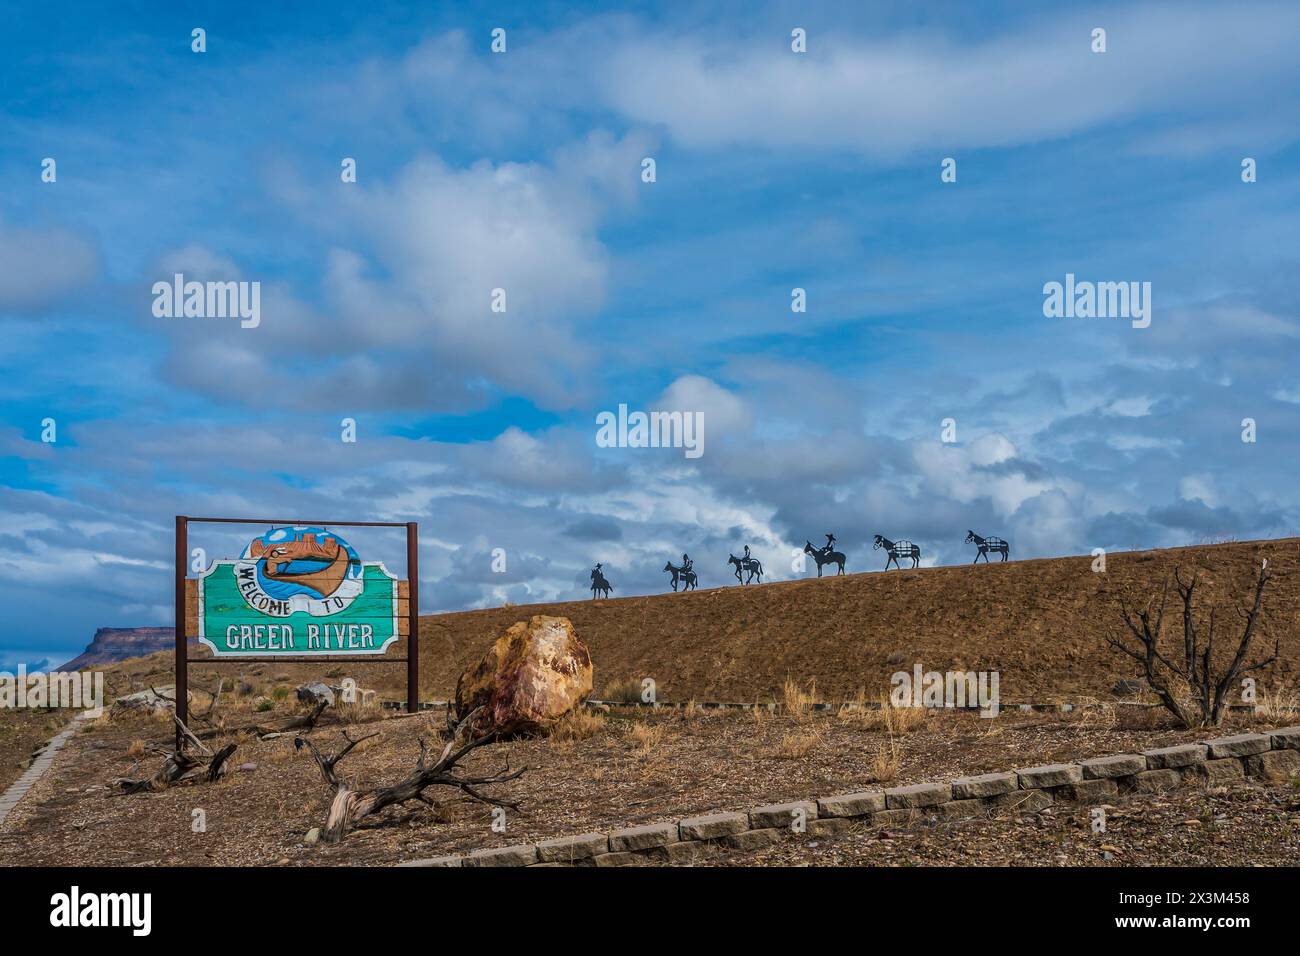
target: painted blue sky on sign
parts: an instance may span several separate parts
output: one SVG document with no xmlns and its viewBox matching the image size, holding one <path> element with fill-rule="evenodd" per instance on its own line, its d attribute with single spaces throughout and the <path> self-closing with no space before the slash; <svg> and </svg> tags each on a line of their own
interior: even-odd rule
<svg viewBox="0 0 1300 956">
<path fill-rule="evenodd" d="M 1015 558 L 1297 533 L 1300 508 L 1293 477 L 1300 423 L 1295 286 L 1300 246 L 1300 7 L 1285 3 L 983 4 L 763 4 L 367 5 L 324 2 L 303 7 L 41 5 L 10 12 L 0 44 L 0 361 L 4 414 L 0 432 L 0 664 L 71 657 L 100 625 L 169 625 L 172 514 L 420 520 L 425 611 L 584 596 L 589 566 L 602 560 L 620 595 L 664 590 L 663 560 L 689 550 L 706 586 L 727 582 L 726 554 L 750 543 L 774 578 L 790 577 L 789 551 L 834 530 L 854 571 L 879 567 L 872 533 L 918 541 L 929 564 L 970 560 L 965 530 L 1008 537 Z M 706 454 L 595 447 L 595 414 L 620 405 L 704 411 Z M 196 279 L 261 282 L 262 324 L 153 317 L 151 286 L 179 272 Z M 1042 316 L 1042 285 L 1065 277 L 1153 283 L 1153 325 Z M 364 558 L 401 565 L 399 539 L 349 534 Z M 213 556 L 234 556 L 253 528 L 204 532 Z M 958 159 L 958 183 L 939 183 L 940 160 Z M 508 289 L 508 313 L 487 310 L 493 287 Z M 789 52 L 794 26 L 808 30 L 808 54 Z M 358 183 L 340 183 L 341 158 L 357 159 Z M 505 56 L 487 49 L 496 26 L 509 31 Z M 189 52 L 194 26 L 207 29 L 208 53 Z M 807 288 L 808 312 L 790 314 L 794 286 Z M 341 418 L 357 419 L 357 443 L 339 441 Z M 939 442 L 941 419 L 957 419 L 957 443 Z M 1105 55 L 1088 50 L 1095 26 L 1109 31 Z M 642 157 L 656 158 L 658 182 L 640 182 Z M 1258 160 L 1259 182 L 1240 182 L 1245 156 Z M 40 182 L 42 158 L 57 159 L 58 182 Z M 1244 417 L 1258 421 L 1258 443 L 1239 440 Z M 58 443 L 40 442 L 42 419 L 57 421 Z"/>
</svg>

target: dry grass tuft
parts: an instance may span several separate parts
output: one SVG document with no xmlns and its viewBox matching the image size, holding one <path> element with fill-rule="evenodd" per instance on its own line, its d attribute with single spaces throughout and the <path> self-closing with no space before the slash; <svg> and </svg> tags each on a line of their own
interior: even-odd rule
<svg viewBox="0 0 1300 956">
<path fill-rule="evenodd" d="M 1078 716 L 1072 723 L 1081 731 L 1104 730 L 1113 730 L 1119 725 L 1119 708 L 1114 705 L 1106 703 L 1097 704 L 1092 699 L 1080 702 L 1097 705 L 1078 708 L 1072 713 Z"/>
<path fill-rule="evenodd" d="M 784 710 L 787 715 L 801 721 L 807 717 L 812 711 L 812 706 L 816 701 L 816 679 L 810 680 L 805 691 L 793 677 L 787 677 L 784 683 L 783 692 Z"/>
<path fill-rule="evenodd" d="M 146 746 L 143 740 L 137 738 L 133 740 L 126 752 L 126 756 L 133 759 L 138 759 L 144 756 L 146 752 Z"/>
<path fill-rule="evenodd" d="M 878 708 L 867 708 L 865 700 L 865 692 L 860 691 L 858 697 L 849 705 L 842 706 L 837 715 L 840 720 L 854 725 L 864 730 L 882 730 L 891 735 L 904 735 L 922 727 L 925 723 L 929 712 L 924 708 L 895 706 L 887 693 L 881 693 Z"/>
<path fill-rule="evenodd" d="M 888 738 L 887 742 L 878 749 L 872 758 L 871 769 L 874 781 L 878 783 L 885 783 L 895 780 L 901 767 L 901 754 L 892 733 Z"/>
<path fill-rule="evenodd" d="M 815 724 L 806 728 L 788 732 L 784 734 L 775 755 L 782 759 L 803 759 L 815 749 L 822 741 L 822 732 Z"/>
<path fill-rule="evenodd" d="M 589 739 L 602 734 L 606 731 L 607 725 L 605 716 L 580 705 L 560 719 L 551 730 L 549 735 L 551 740 L 563 744 Z"/>
<path fill-rule="evenodd" d="M 643 756 L 647 755 L 661 743 L 667 729 L 665 724 L 653 724 L 642 722 L 633 722 L 628 729 L 627 737 L 635 752 Z"/>
<path fill-rule="evenodd" d="M 1260 720 L 1269 723 L 1288 723 L 1300 715 L 1300 694 L 1294 691 L 1274 688 L 1259 687 L 1253 715 Z"/>
<path fill-rule="evenodd" d="M 601 695 L 601 699 L 614 702 L 629 703 L 640 703 L 642 698 L 642 685 L 640 680 L 631 677 L 613 681 L 606 684 Z"/>
</svg>

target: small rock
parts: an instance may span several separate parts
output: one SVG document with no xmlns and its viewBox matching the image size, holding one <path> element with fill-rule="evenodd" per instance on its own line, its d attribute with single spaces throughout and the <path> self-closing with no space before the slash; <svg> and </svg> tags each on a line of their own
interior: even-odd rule
<svg viewBox="0 0 1300 956">
<path fill-rule="evenodd" d="M 242 772 L 249 772 L 254 771 L 258 768 L 258 764 L 255 762 L 247 762 L 240 765 L 237 769 Z"/>
<path fill-rule="evenodd" d="M 316 827 L 308 831 L 304 839 L 304 843 L 309 846 L 318 843 L 320 836 L 320 828 Z"/>
<path fill-rule="evenodd" d="M 316 682 L 302 685 L 296 688 L 296 696 L 299 702 L 312 706 L 315 706 L 322 702 L 332 705 L 335 703 L 335 693 L 331 687 L 321 682 Z"/>
</svg>

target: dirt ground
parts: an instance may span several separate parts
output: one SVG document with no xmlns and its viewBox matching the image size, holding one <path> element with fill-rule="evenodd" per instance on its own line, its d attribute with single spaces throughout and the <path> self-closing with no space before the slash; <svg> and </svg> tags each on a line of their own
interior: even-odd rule
<svg viewBox="0 0 1300 956">
<path fill-rule="evenodd" d="M 266 865 L 379 864 L 617 827 L 879 786 L 891 786 L 1173 744 L 1206 736 L 1162 727 L 1147 718 L 1104 712 L 1057 715 L 1008 714 L 990 721 L 973 714 L 904 712 L 914 727 L 894 720 L 891 733 L 881 713 L 776 715 L 724 711 L 680 713 L 617 710 L 575 723 L 569 736 L 495 744 L 483 749 L 465 766 L 469 772 L 528 766 L 526 775 L 493 791 L 522 807 L 506 813 L 506 833 L 493 832 L 491 808 L 454 792 L 434 792 L 438 805 L 393 809 L 377 827 L 354 831 L 342 845 L 303 845 L 307 832 L 323 822 L 330 795 L 307 753 L 295 753 L 291 735 L 274 740 L 242 739 L 231 764 L 242 769 L 217 783 L 181 786 L 157 794 L 114 795 L 114 779 L 151 774 L 162 762 L 145 744 L 166 744 L 170 725 L 159 718 L 129 715 L 91 722 L 68 742 L 51 769 L 0 827 L 0 865 Z M 342 725 L 354 736 L 379 732 L 339 765 L 343 775 L 360 786 L 393 782 L 412 769 L 420 735 L 431 739 L 443 721 L 438 714 Z M 994 862 L 1010 850 L 1002 842 L 1032 831 L 992 829 L 969 840 L 976 862 Z M 269 712 L 231 713 L 231 721 L 271 722 L 292 712 L 284 705 Z M 311 737 L 327 750 L 338 740 L 340 724 L 322 724 Z M 195 809 L 206 814 L 206 833 L 192 831 Z M 1236 716 L 1226 733 L 1248 726 Z"/>
</svg>

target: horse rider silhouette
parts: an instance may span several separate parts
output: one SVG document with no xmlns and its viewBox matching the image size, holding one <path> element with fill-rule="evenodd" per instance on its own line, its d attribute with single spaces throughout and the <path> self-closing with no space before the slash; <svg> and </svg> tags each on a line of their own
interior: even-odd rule
<svg viewBox="0 0 1300 956">
<path fill-rule="evenodd" d="M 743 584 L 750 583 L 756 575 L 761 584 L 763 569 L 760 561 L 751 555 L 749 546 L 747 544 L 744 549 L 744 555 L 738 558 L 734 554 L 730 554 L 728 560 L 734 567 L 737 580 Z M 748 579 L 742 578 L 742 572 L 748 572 Z"/>
<path fill-rule="evenodd" d="M 838 564 L 837 574 L 844 574 L 846 557 L 843 553 L 825 548 L 816 549 L 812 546 L 810 541 L 806 541 L 804 553 L 811 555 L 817 563 L 818 577 L 822 577 L 822 567 L 826 564 Z M 833 540 L 833 535 L 827 535 L 828 539 Z"/>
<path fill-rule="evenodd" d="M 693 570 L 693 562 L 686 553 L 683 553 L 682 558 L 683 563 L 682 566 L 682 571 L 689 572 Z"/>
<path fill-rule="evenodd" d="M 672 577 L 671 581 L 672 589 L 677 592 L 679 582 L 684 582 L 684 590 L 692 590 L 696 588 L 698 579 L 688 555 L 683 554 L 683 566 L 673 566 L 669 560 L 663 570 L 670 573 Z"/>
<path fill-rule="evenodd" d="M 833 547 L 836 541 L 836 536 L 832 533 L 828 533 L 824 536 L 827 538 L 827 544 L 821 549 L 824 554 L 828 554 L 833 551 Z"/>
<path fill-rule="evenodd" d="M 603 592 L 605 597 L 609 597 L 609 593 L 613 587 L 604 576 L 601 563 L 597 563 L 590 576 L 591 580 L 591 588 L 593 601 L 595 599 L 597 592 Z"/>
</svg>

